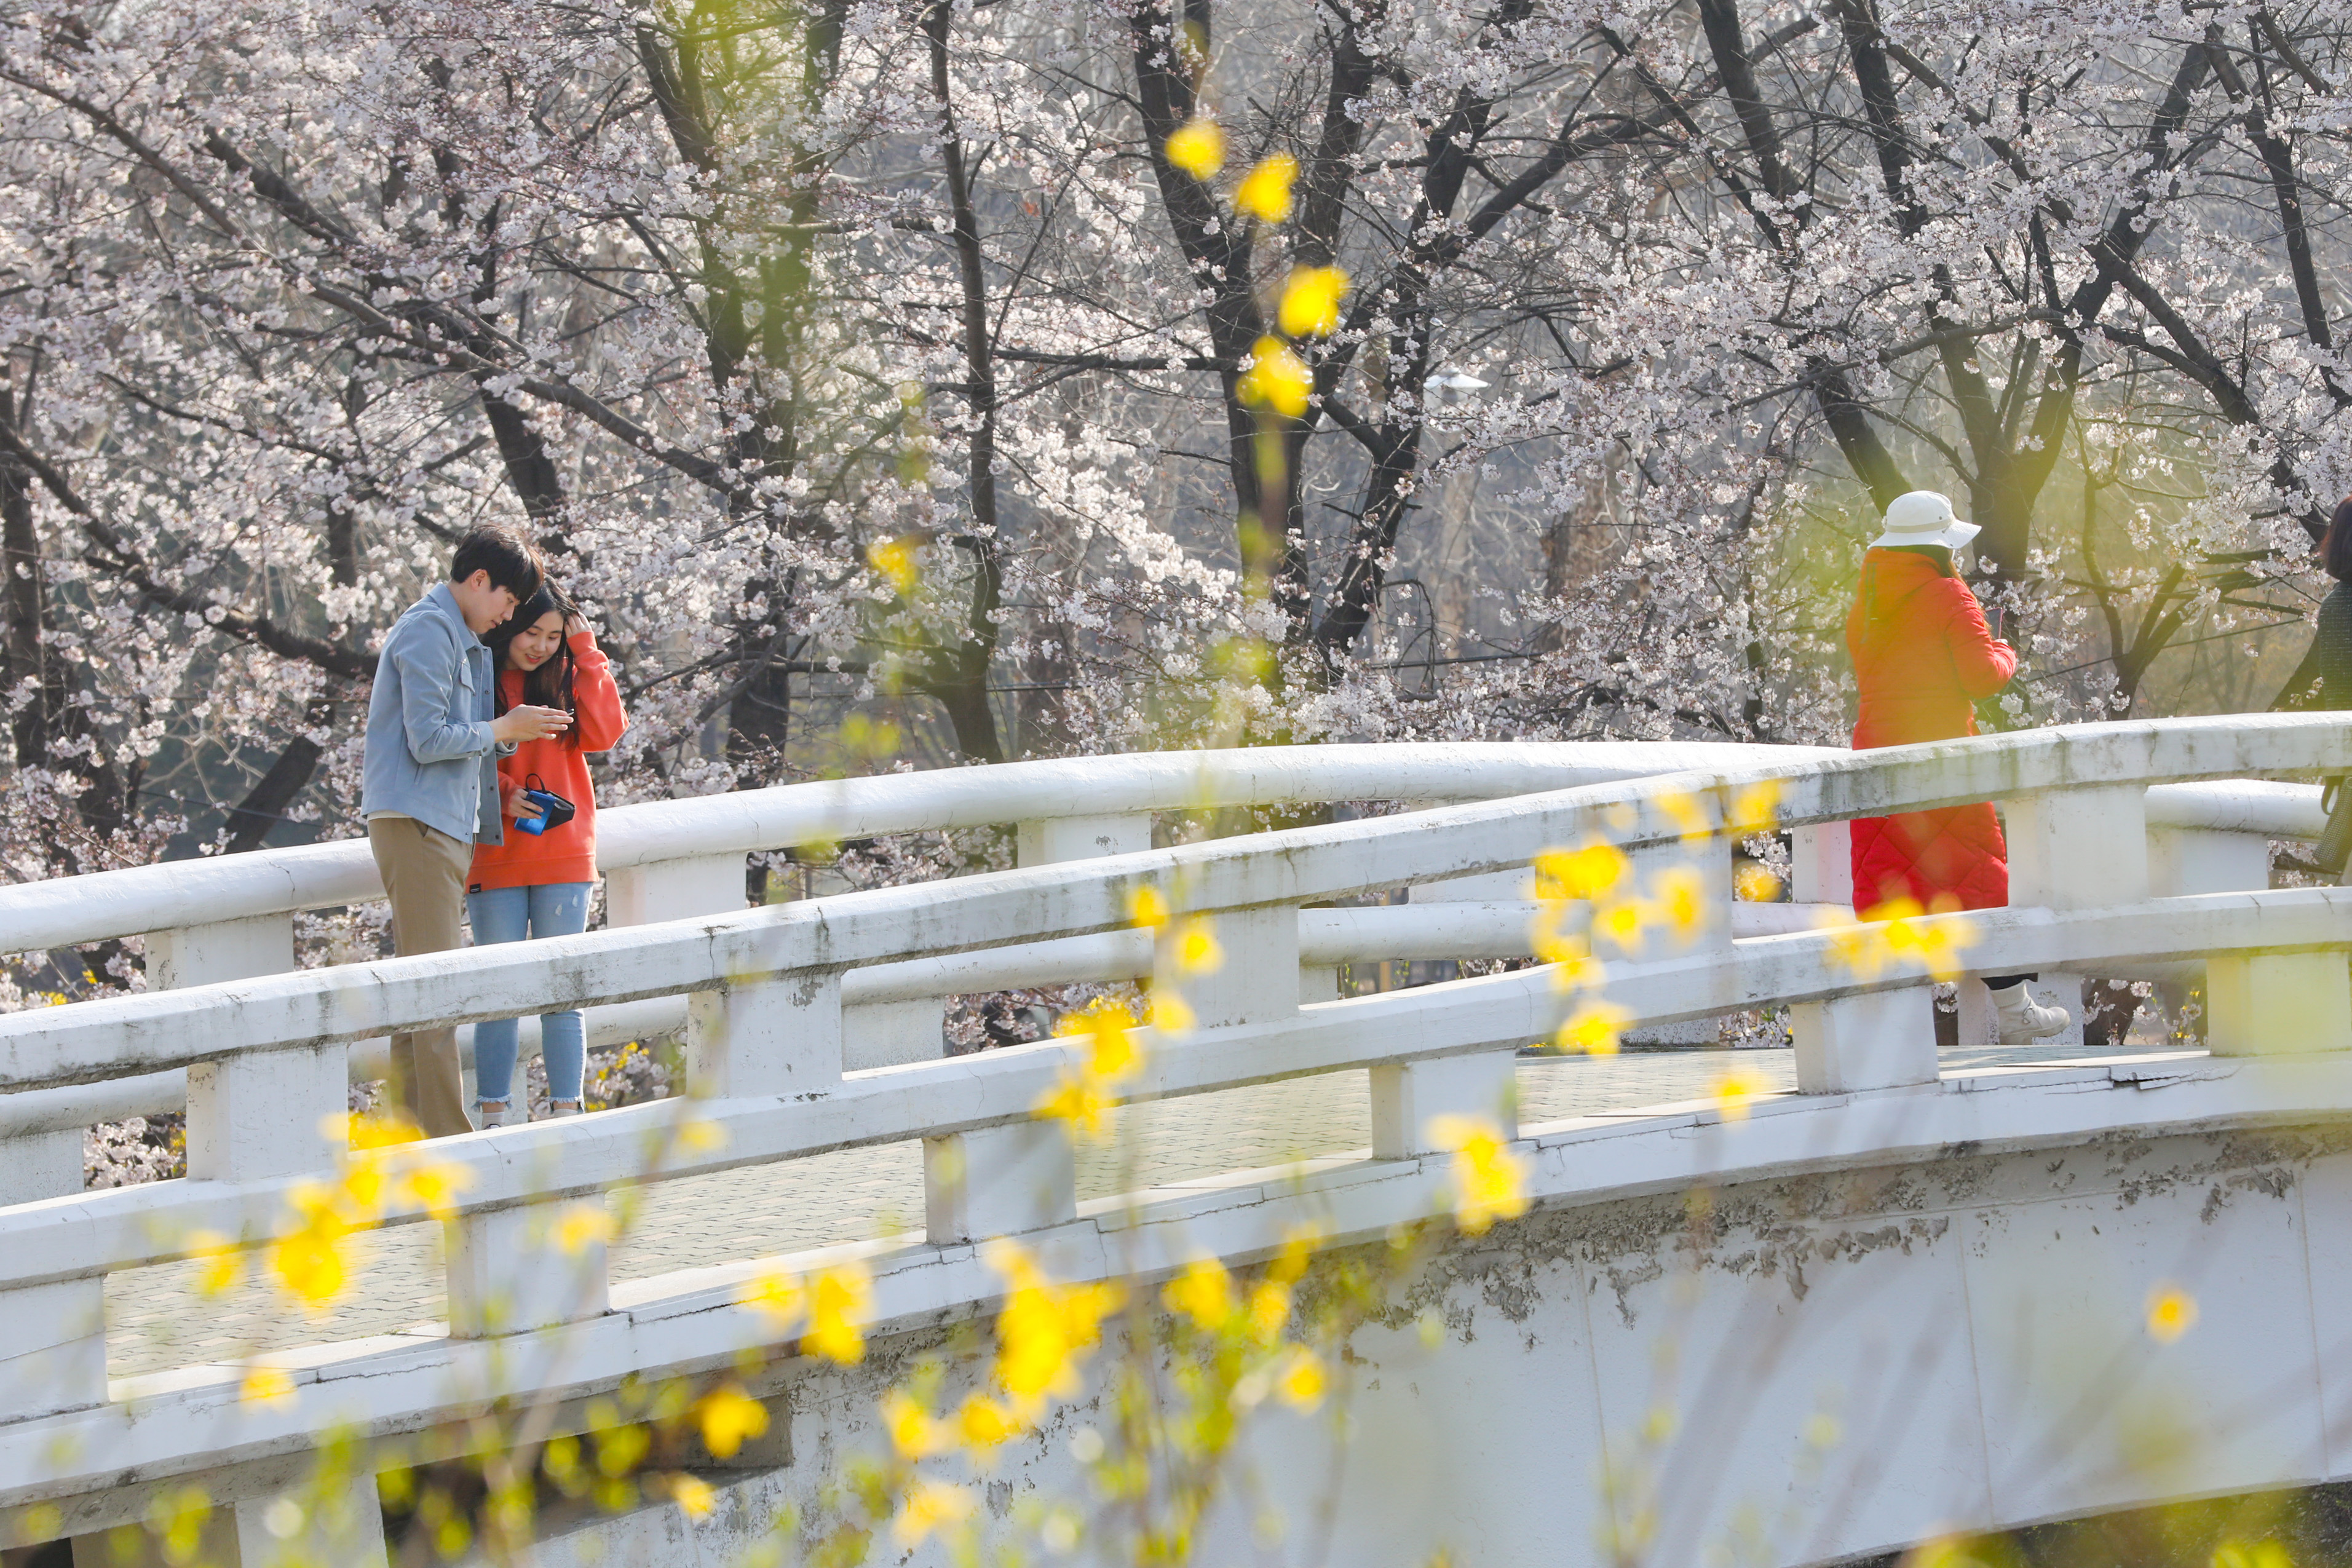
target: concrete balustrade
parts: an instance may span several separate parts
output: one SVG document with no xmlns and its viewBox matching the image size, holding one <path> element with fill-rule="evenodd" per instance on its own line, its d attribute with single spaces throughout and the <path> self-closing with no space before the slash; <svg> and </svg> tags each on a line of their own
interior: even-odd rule
<svg viewBox="0 0 2352 1568">
<path fill-rule="evenodd" d="M 465 1173 L 448 1237 L 450 1337 L 400 1348 L 400 1367 L 369 1363 L 365 1422 L 401 1430 L 435 1418 L 492 1363 L 526 1387 L 720 1363 L 757 1331 L 651 1286 L 610 1287 L 593 1205 L 606 1187 L 887 1142 L 922 1142 L 927 1233 L 877 1271 L 877 1321 L 907 1321 L 999 1289 L 968 1246 L 996 1233 L 1052 1241 L 1098 1276 L 1130 1242 L 1145 1270 L 1180 1266 L 1198 1243 L 1173 1223 L 1080 1216 L 1068 1141 L 1031 1110 L 1082 1062 L 1082 1041 L 845 1073 L 856 1006 L 924 1001 L 1040 969 L 1149 965 L 1150 942 L 1129 926 L 1139 889 L 1168 889 L 1216 922 L 1223 965 L 1186 984 L 1198 1026 L 1181 1039 L 1156 1039 L 1119 1096 L 1162 1099 L 1340 1070 L 1371 1076 L 1374 1161 L 1340 1208 L 1348 1236 L 1369 1236 L 1427 1212 L 1448 1179 L 1433 1121 L 1475 1115 L 1514 1138 L 1514 1051 L 1556 1027 L 1564 1001 L 1543 969 L 1302 1006 L 1301 969 L 1381 941 L 1505 948 L 1528 914 L 1523 868 L 1543 848 L 1611 837 L 1648 865 L 1692 855 L 1657 803 L 1775 784 L 1796 834 L 1795 892 L 1804 903 L 1835 903 L 1843 819 L 1983 797 L 2010 802 L 2021 895 L 2011 909 L 1979 912 L 1967 961 L 1983 972 L 2119 973 L 2151 964 L 2206 964 L 2217 1052 L 2314 1058 L 2227 1064 L 2234 1114 L 2266 1117 L 2316 1083 L 2336 1095 L 2352 1036 L 2352 889 L 2222 890 L 2151 897 L 2149 831 L 2198 832 L 2185 779 L 2316 770 L 2352 744 L 2352 721 L 2316 715 L 2097 727 L 1607 781 L 1414 813 L 1160 849 L 1131 847 L 1142 811 L 1096 811 L 1093 825 L 1022 841 L 1107 852 L 963 879 L 742 910 L 740 847 L 682 854 L 676 812 L 625 903 L 637 912 L 719 905 L 573 937 L 316 971 L 258 973 L 0 1017 L 0 1089 L 56 1094 L 111 1078 L 183 1071 L 207 1144 L 201 1178 L 0 1207 L 0 1313 L 41 1328 L 0 1364 L 0 1503 L 96 1489 L 86 1454 L 103 1450 L 142 1476 L 215 1462 L 221 1444 L 205 1385 L 159 1393 L 133 1424 L 104 1384 L 102 1290 L 107 1273 L 193 1255 L 202 1232 L 261 1240 L 331 1145 L 299 1137 L 299 1111 L 340 1097 L 352 1046 L 396 1030 L 575 1006 L 683 1014 L 689 1099 L 441 1141 L 432 1153 Z M 1804 912 L 1735 909 L 1719 838 L 1699 862 L 1719 923 L 1612 962 L 1607 995 L 1644 1027 L 1785 1005 L 1795 1017 L 1800 1103 L 1760 1109 L 1738 1132 L 1706 1107 L 1677 1111 L 1687 1135 L 1609 1148 L 1606 1129 L 1542 1136 L 1537 1190 L 1562 1197 L 1600 1178 L 1651 1192 L 1745 1161 L 1840 1160 L 1887 1147 L 1890 1108 L 1924 1107 L 1909 1139 L 1982 1137 L 1980 1094 L 1938 1079 L 1924 979 L 1914 970 L 1856 974 L 1832 932 L 1793 928 Z M 1259 1256 L 1302 1214 L 1274 1205 L 1215 1232 L 1221 1256 Z M 2018 1146 L 2106 1124 L 2057 1092 L 2034 1100 Z M 302 1420 L 259 1410 L 240 1415 L 240 1456 L 303 1440 Z M 1480 891 L 1388 909 L 1304 908 L 1402 886 Z M 990 784 L 951 781 L 956 812 L 1002 806 Z M 429 1223 L 431 1215 L 395 1194 L 382 1224 Z"/>
</svg>

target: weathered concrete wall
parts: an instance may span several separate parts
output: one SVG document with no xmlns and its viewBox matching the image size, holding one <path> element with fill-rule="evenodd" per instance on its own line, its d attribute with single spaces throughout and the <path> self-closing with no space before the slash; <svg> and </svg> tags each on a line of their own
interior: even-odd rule
<svg viewBox="0 0 2352 1568">
<path fill-rule="evenodd" d="M 1453 1249 L 1399 1292 L 1397 1311 L 1354 1337 L 1350 1390 L 1315 1416 L 1263 1416 L 1224 1506 L 1206 1527 L 1201 1562 L 1275 1560 L 1417 1568 L 1443 1551 L 1465 1566 L 1614 1562 L 1809 1563 L 1908 1542 L 1947 1528 L 2009 1525 L 2173 1497 L 2305 1484 L 2352 1471 L 2352 1129 L 2313 1129 L 2149 1140 L 2117 1137 L 2063 1151 L 1977 1156 L 1539 1212 Z M 787 1503 L 812 1516 L 827 1470 L 879 1441 L 872 1403 L 889 1377 L 939 1341 L 905 1337 L 859 1369 L 808 1373 L 794 1386 L 793 1468 L 728 1487 L 722 1507 L 696 1527 L 665 1509 L 551 1542 L 543 1563 L 730 1563 Z M 1067 1408 L 985 1478 L 997 1529 L 1013 1530 L 1021 1497 L 1086 1497 L 1068 1442 L 1098 1411 Z M 2168 1344 L 2149 1333 L 2150 1293 L 2169 1284 L 2195 1301 L 2195 1323 Z M 1279 1505 L 1287 1545 L 1267 1548 L 1265 1501 Z"/>
</svg>

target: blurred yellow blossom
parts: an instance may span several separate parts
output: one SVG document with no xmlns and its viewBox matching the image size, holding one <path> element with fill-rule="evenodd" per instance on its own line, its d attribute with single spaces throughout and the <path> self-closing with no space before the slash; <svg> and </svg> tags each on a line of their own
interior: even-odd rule
<svg viewBox="0 0 2352 1568">
<path fill-rule="evenodd" d="M 1739 900 L 1755 902 L 1770 902 L 1780 900 L 1782 888 L 1781 879 L 1768 866 L 1755 860 L 1741 860 L 1734 872 L 1735 894 Z"/>
<path fill-rule="evenodd" d="M 1170 911 L 1167 900 L 1158 889 L 1148 884 L 1136 889 L 1129 894 L 1127 906 L 1130 923 L 1137 928 L 1157 931 L 1168 922 Z"/>
<path fill-rule="evenodd" d="M 1744 1120 L 1748 1113 L 1748 1100 L 1757 1096 L 1771 1092 L 1771 1084 L 1759 1072 L 1743 1064 L 1736 1064 L 1726 1068 L 1715 1080 L 1711 1093 L 1718 1111 L 1725 1121 Z"/>
<path fill-rule="evenodd" d="M 875 542 L 866 548 L 866 556 L 868 566 L 887 581 L 897 594 L 903 596 L 912 590 L 919 575 L 915 542 L 903 537 Z"/>
<path fill-rule="evenodd" d="M 1555 1047 L 1561 1051 L 1587 1055 L 1616 1055 L 1622 1028 L 1633 1016 L 1629 1010 L 1604 1001 L 1595 1000 L 1584 1004 L 1570 1016 L 1552 1037 Z"/>
<path fill-rule="evenodd" d="M 1433 1117 L 1427 1129 L 1433 1145 L 1453 1152 L 1452 1173 L 1456 1224 L 1465 1235 L 1483 1235 L 1496 1220 L 1517 1218 L 1529 1205 L 1525 1191 L 1527 1162 L 1505 1142 L 1497 1127 L 1485 1119 L 1456 1115 Z"/>
<path fill-rule="evenodd" d="M 614 1231 L 613 1217 L 601 1199 L 592 1198 L 565 1205 L 559 1213 L 553 1226 L 553 1240 L 566 1256 L 578 1256 L 593 1246 L 609 1242 Z"/>
<path fill-rule="evenodd" d="M 919 1479 L 908 1486 L 892 1531 L 900 1546 L 910 1549 L 919 1545 L 936 1530 L 961 1523 L 971 1517 L 978 1508 L 977 1497 L 971 1488 Z"/>
<path fill-rule="evenodd" d="M 1150 997 L 1149 1023 L 1163 1035 L 1172 1037 L 1188 1032 L 1195 1026 L 1196 1015 L 1180 993 L 1171 990 L 1155 988 Z"/>
<path fill-rule="evenodd" d="M 1016 1242 L 1000 1237 L 982 1248 L 982 1260 L 1011 1287 L 998 1319 L 997 1381 L 1013 1399 L 1015 1410 L 1031 1411 L 1044 1396 L 1074 1394 L 1078 1385 L 1076 1365 L 1099 1342 L 1101 1321 L 1123 1303 L 1123 1291 L 1113 1282 L 1057 1286 L 1048 1278 L 1033 1254 Z"/>
<path fill-rule="evenodd" d="M 1763 780 L 1734 792 L 1727 815 L 1727 828 L 1737 837 L 1748 837 L 1772 831 L 1777 823 L 1782 786 L 1779 780 Z"/>
<path fill-rule="evenodd" d="M 667 1478 L 667 1488 L 669 1497 L 689 1519 L 698 1520 L 710 1514 L 716 1503 L 716 1491 L 709 1484 L 691 1475 L 677 1471 Z"/>
<path fill-rule="evenodd" d="M 773 1336 L 782 1338 L 798 1322 L 807 1302 L 801 1280 L 793 1273 L 772 1268 L 764 1269 L 739 1289 L 734 1304 L 761 1314 Z"/>
<path fill-rule="evenodd" d="M 1297 418 L 1305 416 L 1313 384 L 1312 374 L 1295 352 L 1279 339 L 1268 335 L 1258 339 L 1252 350 L 1252 360 L 1237 383 L 1237 393 L 1244 404 L 1269 406 L 1286 417 Z"/>
<path fill-rule="evenodd" d="M 1292 188 L 1300 169 L 1297 159 L 1286 153 L 1275 153 L 1259 162 L 1244 178 L 1234 197 L 1235 210 L 1277 225 L 1287 220 L 1293 210 Z"/>
<path fill-rule="evenodd" d="M 1320 1403 L 1327 1386 L 1327 1372 L 1323 1360 L 1302 1345 L 1297 1348 L 1286 1357 L 1276 1380 L 1276 1392 L 1285 1402 L 1300 1411 L 1312 1410 Z"/>
<path fill-rule="evenodd" d="M 1219 1259 L 1205 1256 L 1195 1259 L 1162 1289 L 1162 1300 L 1169 1310 L 1188 1318 L 1200 1329 L 1213 1333 L 1223 1329 L 1234 1311 L 1234 1301 L 1230 1274 Z"/>
<path fill-rule="evenodd" d="M 1278 319 L 1282 331 L 1294 338 L 1329 336 L 1339 325 L 1339 302 L 1348 289 L 1349 278 L 1340 268 L 1328 267 L 1293 267 L 1280 302 Z"/>
<path fill-rule="evenodd" d="M 275 1408 L 289 1408 L 297 1402 L 295 1381 L 285 1368 L 268 1364 L 256 1364 L 248 1367 L 240 1384 L 239 1397 L 242 1402 Z"/>
<path fill-rule="evenodd" d="M 1617 887 L 1630 869 L 1630 858 L 1614 845 L 1597 838 L 1574 850 L 1556 849 L 1545 851 L 1535 857 L 1536 891 L 1538 900 L 1586 900 L 1602 897 Z"/>
<path fill-rule="evenodd" d="M 1667 792 L 1654 797 L 1654 805 L 1675 825 L 1683 842 L 1687 844 L 1706 838 L 1712 834 L 1712 825 L 1704 802 L 1700 796 L 1682 792 Z"/>
<path fill-rule="evenodd" d="M 801 1341 L 802 1350 L 846 1365 L 862 1362 L 866 1347 L 859 1326 L 870 1313 L 872 1302 L 871 1271 L 862 1260 L 852 1258 L 824 1269 L 816 1276 L 810 1289 L 810 1323 Z"/>
<path fill-rule="evenodd" d="M 1216 121 L 1197 114 L 1171 134 L 1164 144 L 1169 162 L 1198 181 L 1207 181 L 1223 167 L 1226 150 L 1226 135 Z"/>
<path fill-rule="evenodd" d="M 2158 1286 L 2149 1293 L 2146 1310 L 2146 1330 L 2150 1338 L 2162 1344 L 2176 1342 L 2196 1325 L 2199 1308 L 2194 1298 L 2179 1286 L 2167 1282 Z"/>
<path fill-rule="evenodd" d="M 740 1386 L 730 1383 L 710 1391 L 697 1404 L 696 1415 L 705 1447 L 721 1460 L 733 1457 L 747 1440 L 764 1435 L 770 1425 L 770 1415 L 765 1405 L 744 1392 Z"/>
<path fill-rule="evenodd" d="M 1184 922 L 1175 940 L 1175 959 L 1179 973 L 1188 976 L 1202 975 L 1215 973 L 1223 964 L 1223 955 L 1210 921 L 1196 917 Z"/>
<path fill-rule="evenodd" d="M 1712 913 L 1709 891 L 1704 874 L 1695 866 L 1675 866 L 1662 870 L 1652 879 L 1653 907 L 1662 924 L 1685 943 L 1702 932 L 1709 924 Z"/>
<path fill-rule="evenodd" d="M 242 1276 L 243 1254 L 229 1238 L 215 1230 L 200 1229 L 189 1235 L 186 1246 L 190 1256 L 200 1263 L 195 1287 L 199 1294 L 207 1297 L 217 1296 L 232 1289 Z"/>
</svg>

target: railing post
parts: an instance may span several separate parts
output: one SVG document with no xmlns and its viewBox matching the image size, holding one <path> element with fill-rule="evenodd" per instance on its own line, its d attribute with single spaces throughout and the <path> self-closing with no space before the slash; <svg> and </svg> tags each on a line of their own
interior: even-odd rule
<svg viewBox="0 0 2352 1568">
<path fill-rule="evenodd" d="M 2270 841 L 2263 834 L 2210 829 L 2151 826 L 2147 836 L 2150 892 L 2156 898 L 2221 892 L 2268 889 L 2270 883 Z"/>
<path fill-rule="evenodd" d="M 762 1097 L 803 1094 L 837 1086 L 844 1068 L 843 1017 L 837 972 L 800 972 L 733 980 L 716 989 L 693 993 L 689 999 L 687 1063 L 688 1092 L 701 1098 Z"/>
<path fill-rule="evenodd" d="M 1791 901 L 1802 904 L 1832 904 L 1850 906 L 1853 902 L 1851 827 L 1845 821 L 1833 821 L 1796 826 L 1791 832 Z"/>
<path fill-rule="evenodd" d="M 2064 910 L 2143 902 L 2149 895 L 2149 862 L 2144 784 L 2080 786 L 2040 792 L 2011 800 L 2004 810 L 2011 905 Z M 2084 977 L 2074 973 L 2043 971 L 2040 981 L 2070 1013 L 2070 1028 L 2052 1043 L 2079 1046 L 2083 1041 Z"/>
<path fill-rule="evenodd" d="M 1059 1121 L 1033 1120 L 923 1140 L 927 1237 L 933 1247 L 971 1243 L 995 1236 L 1028 1232 L 1071 1221 L 1076 1216 L 1075 1161 L 1069 1136 Z"/>
<path fill-rule="evenodd" d="M 528 1203 L 455 1216 L 445 1226 L 449 1332 L 468 1340 L 530 1331 L 603 1315 L 609 1308 L 607 1258 L 601 1194 L 568 1202 Z M 566 1211 L 582 1205 L 578 1216 Z"/>
<path fill-rule="evenodd" d="M 2352 1049 L 2352 977 L 2341 951 L 2215 955 L 2206 961 L 2207 1047 L 2214 1056 L 2286 1055 Z"/>
<path fill-rule="evenodd" d="M 341 1123 L 349 1106 L 348 1049 L 341 1044 L 245 1053 L 189 1068 L 186 1140 L 189 1178 L 195 1180 L 245 1181 L 326 1168 L 347 1144 Z M 181 988 L 287 973 L 296 967 L 290 911 L 148 933 L 148 967 L 151 980 L 161 988 Z"/>
<path fill-rule="evenodd" d="M 1223 958 L 1216 971 L 1187 981 L 1183 994 L 1202 1028 L 1279 1020 L 1296 1013 L 1301 997 L 1297 908 L 1292 906 L 1264 906 L 1219 912 L 1213 917 L 1213 930 Z"/>
<path fill-rule="evenodd" d="M 146 933 L 146 973 L 151 987 L 173 989 L 289 972 L 296 967 L 293 942 L 293 915 L 289 911 Z"/>
<path fill-rule="evenodd" d="M 739 912 L 746 907 L 747 892 L 744 855 L 739 852 L 682 858 L 614 868 L 606 875 L 606 926 L 620 927 Z"/>
<path fill-rule="evenodd" d="M 1939 1078 L 1931 988 L 1922 984 L 1792 1005 L 1790 1012 L 1799 1091 L 1809 1094 L 1836 1094 L 1931 1083 Z"/>
<path fill-rule="evenodd" d="M 0 1348 L 0 1419 L 20 1419 L 96 1406 L 108 1402 L 103 1276 L 93 1276 L 0 1291 L 0 1322 L 7 1325 L 7 1342 Z"/>
<path fill-rule="evenodd" d="M 1432 1119 L 1445 1115 L 1467 1116 L 1496 1125 L 1506 1142 L 1517 1138 L 1517 1051 L 1489 1051 L 1410 1062 L 1377 1065 L 1369 1069 L 1373 1158 L 1386 1160 L 1413 1158 L 1437 1152 L 1429 1133 Z"/>
<path fill-rule="evenodd" d="M 325 1169 L 348 1144 L 344 1125 L 349 1105 L 348 1047 L 340 1044 L 255 1051 L 189 1067 L 186 1144 L 189 1178 L 194 1180 L 242 1181 Z"/>
<path fill-rule="evenodd" d="M 85 1134 L 81 1128 L 63 1128 L 22 1133 L 0 1139 L 0 1207 L 68 1194 L 83 1190 L 85 1176 Z"/>
</svg>

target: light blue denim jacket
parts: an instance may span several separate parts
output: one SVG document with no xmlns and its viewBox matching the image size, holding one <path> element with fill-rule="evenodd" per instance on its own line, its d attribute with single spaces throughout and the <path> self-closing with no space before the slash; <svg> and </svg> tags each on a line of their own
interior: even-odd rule
<svg viewBox="0 0 2352 1568">
<path fill-rule="evenodd" d="M 438 585 L 402 615 L 384 641 L 370 702 L 364 748 L 362 814 L 391 813 L 408 816 L 462 841 L 500 845 L 504 835 L 495 759 L 513 748 L 499 745 L 491 730 L 495 713 L 490 652 L 467 625 L 446 583 Z"/>
</svg>

